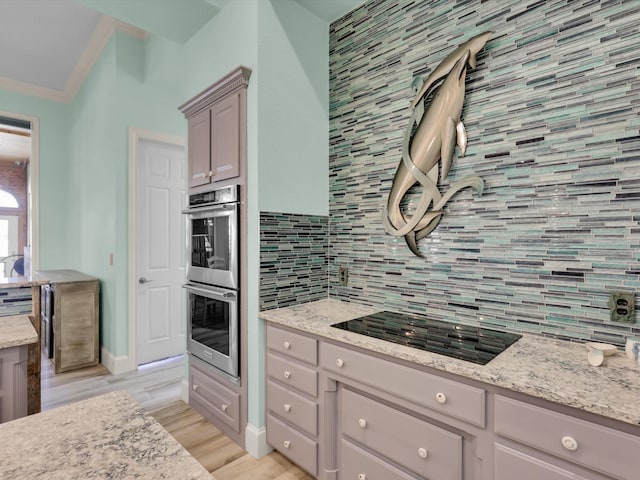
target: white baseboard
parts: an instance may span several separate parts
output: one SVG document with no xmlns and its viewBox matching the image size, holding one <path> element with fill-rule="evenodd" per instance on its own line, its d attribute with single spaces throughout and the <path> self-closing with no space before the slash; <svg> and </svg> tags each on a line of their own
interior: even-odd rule
<svg viewBox="0 0 640 480">
<path fill-rule="evenodd" d="M 245 430 L 245 450 L 252 456 L 258 459 L 266 455 L 273 450 L 271 446 L 267 444 L 266 437 L 266 431 L 265 427 L 256 427 L 248 423 Z"/>
<path fill-rule="evenodd" d="M 188 404 L 189 402 L 189 383 L 187 379 L 183 379 L 181 383 L 181 400 L 186 403 Z"/>
<path fill-rule="evenodd" d="M 125 355 L 116 357 L 103 346 L 101 349 L 101 363 L 114 375 L 125 373 L 130 371 L 134 371 L 138 368 L 131 360 L 129 356 Z"/>
</svg>

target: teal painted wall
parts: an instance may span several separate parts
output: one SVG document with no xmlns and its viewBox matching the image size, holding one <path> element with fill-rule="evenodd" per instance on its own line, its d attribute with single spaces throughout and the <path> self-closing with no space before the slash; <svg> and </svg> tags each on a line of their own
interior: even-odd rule
<svg viewBox="0 0 640 480">
<path fill-rule="evenodd" d="M 39 202 L 40 214 L 40 269 L 64 268 L 67 264 L 69 235 L 67 208 L 68 186 L 68 171 L 69 145 L 67 131 L 70 114 L 68 105 L 61 104 L 0 89 L 0 111 L 37 117 L 39 121 L 39 158 L 40 180 Z"/>
<path fill-rule="evenodd" d="M 250 205 L 248 235 L 248 326 L 249 332 L 248 349 L 249 377 L 248 422 L 258 428 L 264 426 L 264 324 L 259 319 L 259 215 L 261 211 L 315 214 L 328 214 L 328 24 L 290 0 L 258 2 L 257 33 L 257 71 L 253 72 L 251 84 L 257 91 L 257 152 L 249 151 L 249 170 L 258 174 L 257 189 L 250 177 L 249 195 L 258 201 Z"/>
<path fill-rule="evenodd" d="M 250 0 L 230 2 L 183 46 L 151 34 L 144 42 L 116 32 L 70 106 L 39 102 L 27 97 L 15 99 L 15 111 L 43 116 L 43 174 L 51 174 L 53 187 L 42 186 L 48 212 L 56 212 L 51 221 L 43 215 L 43 268 L 74 268 L 102 279 L 102 345 L 116 357 L 128 354 L 127 275 L 127 142 L 129 126 L 177 135 L 186 135 L 186 122 L 177 107 L 241 64 L 252 69 L 247 100 L 248 222 L 248 314 L 249 422 L 257 427 L 264 426 L 264 333 L 259 314 L 259 213 L 265 210 L 327 215 L 328 208 L 328 24 L 290 0 L 268 1 Z M 17 96 L 0 91 L 0 100 Z M 115 265 L 109 265 L 109 254 L 114 253 Z M 48 120 L 59 117 L 62 123 L 50 124 Z"/>
</svg>

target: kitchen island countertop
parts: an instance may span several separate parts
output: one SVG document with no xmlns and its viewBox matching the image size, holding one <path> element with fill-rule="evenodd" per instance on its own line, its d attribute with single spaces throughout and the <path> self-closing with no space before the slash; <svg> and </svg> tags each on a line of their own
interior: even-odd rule
<svg viewBox="0 0 640 480">
<path fill-rule="evenodd" d="M 16 315 L 12 316 L 0 317 L 0 349 L 14 347 L 36 343 L 38 340 L 38 335 L 31 322 L 28 316 L 24 315 Z"/>
<path fill-rule="evenodd" d="M 621 351 L 606 359 L 601 367 L 591 366 L 587 360 L 587 350 L 584 344 L 552 339 L 537 335 L 526 334 L 485 366 L 405 346 L 331 327 L 332 324 L 375 313 L 381 309 L 330 299 L 271 310 L 263 311 L 259 315 L 264 320 L 353 346 L 472 379 L 513 391 L 522 393 L 634 425 L 640 425 L 640 366 Z"/>
<path fill-rule="evenodd" d="M 107 394 L 16 420 L 0 425 L 0 478 L 7 480 L 39 479 L 56 480 L 81 479 L 154 479 L 211 480 L 211 475 L 158 423 L 149 415 L 125 392 L 120 391 Z"/>
</svg>

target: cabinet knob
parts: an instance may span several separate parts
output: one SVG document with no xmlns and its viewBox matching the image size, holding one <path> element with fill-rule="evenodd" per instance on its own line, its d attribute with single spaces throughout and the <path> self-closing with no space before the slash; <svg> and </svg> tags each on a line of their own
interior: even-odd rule
<svg viewBox="0 0 640 480">
<path fill-rule="evenodd" d="M 344 364 L 344 362 L 341 358 L 337 358 L 339 359 L 336 359 L 336 365 L 340 368 L 342 368 Z"/>
<path fill-rule="evenodd" d="M 212 177 L 216 174 L 212 171 L 209 171 L 208 173 L 208 177 Z"/>
<path fill-rule="evenodd" d="M 228 405 L 226 404 L 222 404 L 221 407 L 222 411 L 225 412 L 227 411 L 228 407 Z"/>
<path fill-rule="evenodd" d="M 290 441 L 288 440 L 286 440 L 283 442 L 284 448 L 289 449 L 290 445 Z"/>
<path fill-rule="evenodd" d="M 361 428 L 365 429 L 367 425 L 367 421 L 363 418 L 362 418 L 358 420 L 358 424 Z"/>
<path fill-rule="evenodd" d="M 283 407 L 285 412 L 290 412 L 291 410 L 291 405 L 289 404 L 284 404 L 284 406 Z"/>
<path fill-rule="evenodd" d="M 192 389 L 194 392 L 198 390 L 198 385 L 194 384 L 192 385 Z"/>
<path fill-rule="evenodd" d="M 291 377 L 291 373 L 288 371 L 284 371 L 284 375 L 283 373 L 285 379 L 289 379 Z"/>
<path fill-rule="evenodd" d="M 578 442 L 573 438 L 569 436 L 563 436 L 561 442 L 562 440 L 562 445 L 568 450 L 573 451 L 577 450 L 578 446 Z"/>
<path fill-rule="evenodd" d="M 286 341 L 283 343 L 284 349 L 288 350 L 292 347 L 291 346 L 290 342 Z"/>
<path fill-rule="evenodd" d="M 366 480 L 366 474 L 364 473 L 359 473 L 358 476 L 358 480 Z"/>
<path fill-rule="evenodd" d="M 437 402 L 441 404 L 442 404 L 446 403 L 447 399 L 445 394 L 444 393 L 438 392 L 435 397 Z"/>
<path fill-rule="evenodd" d="M 425 459 L 428 457 L 428 451 L 424 448 L 419 448 L 417 452 L 420 458 Z"/>
</svg>

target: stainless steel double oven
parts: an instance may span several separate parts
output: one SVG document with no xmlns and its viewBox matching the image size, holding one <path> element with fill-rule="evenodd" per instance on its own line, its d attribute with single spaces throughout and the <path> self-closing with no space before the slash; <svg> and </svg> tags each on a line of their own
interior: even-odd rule
<svg viewBox="0 0 640 480">
<path fill-rule="evenodd" d="M 234 185 L 189 196 L 189 208 L 184 211 L 188 218 L 188 245 L 187 282 L 185 286 L 187 293 L 187 325 L 188 329 L 187 348 L 188 352 L 234 378 L 239 378 L 239 186 Z"/>
</svg>

